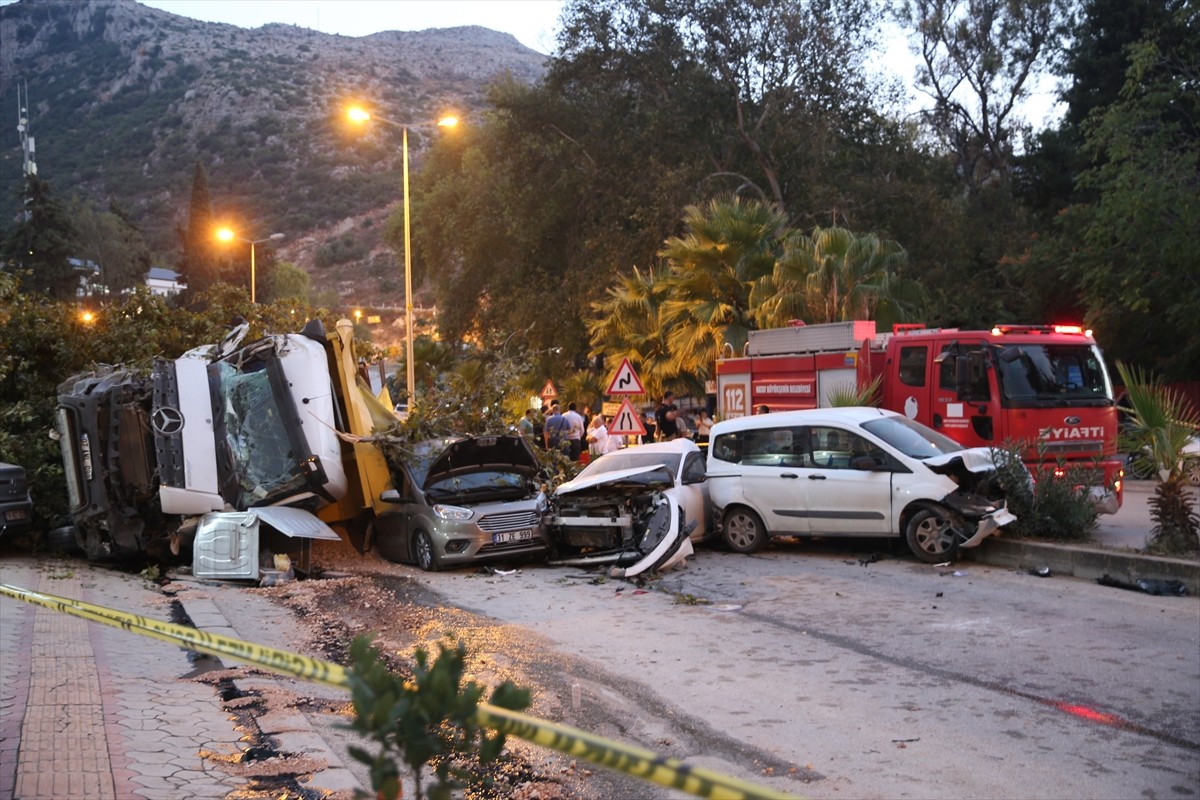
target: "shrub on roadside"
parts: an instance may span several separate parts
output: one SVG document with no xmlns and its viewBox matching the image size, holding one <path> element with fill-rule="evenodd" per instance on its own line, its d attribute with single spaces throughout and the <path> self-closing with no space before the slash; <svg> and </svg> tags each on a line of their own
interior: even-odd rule
<svg viewBox="0 0 1200 800">
<path fill-rule="evenodd" d="M 1092 470 L 1042 460 L 1042 466 L 1031 474 L 1020 457 L 1025 447 L 1019 443 L 1007 443 L 993 450 L 993 456 L 998 466 L 998 480 L 1004 488 L 1010 510 L 1018 519 L 1004 529 L 1006 533 L 1017 536 L 1063 541 L 1089 541 L 1095 532 L 1098 512 L 1088 493 Z"/>
</svg>

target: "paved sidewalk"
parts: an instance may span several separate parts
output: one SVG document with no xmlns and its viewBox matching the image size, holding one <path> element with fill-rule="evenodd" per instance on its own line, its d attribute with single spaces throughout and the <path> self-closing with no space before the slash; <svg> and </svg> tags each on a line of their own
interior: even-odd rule
<svg viewBox="0 0 1200 800">
<path fill-rule="evenodd" d="M 202 680 L 188 652 L 168 643 L 0 596 L 0 799 L 174 800 L 220 798 L 253 787 L 254 770 L 246 768 L 247 732 L 222 696 L 216 680 Z M 172 622 L 172 600 L 138 577 L 91 566 L 79 561 L 47 561 L 6 555 L 0 562 L 0 582 Z M 273 739 L 279 751 L 303 754 L 310 766 L 299 785 L 308 797 L 347 796 L 358 785 L 299 713 L 259 728 Z M 198 592 L 186 613 L 203 617 L 193 621 L 198 628 L 236 635 L 223 615 Z M 256 671 L 239 679 L 237 689 L 252 692 L 270 687 L 273 677 Z"/>
<path fill-rule="evenodd" d="M 0 796 L 32 800 L 70 797 L 103 799 L 222 797 L 243 784 L 203 757 L 204 753 L 238 754 L 241 735 L 210 686 L 180 678 L 191 669 L 186 652 L 172 645 L 7 598 L 0 598 L 0 775 Z M 0 580 L 8 584 L 162 619 L 171 617 L 167 599 L 143 587 L 142 579 L 63 560 L 40 572 L 34 559 L 5 560 L 0 566 Z M 105 594 L 96 597 L 91 590 L 102 582 Z"/>
</svg>

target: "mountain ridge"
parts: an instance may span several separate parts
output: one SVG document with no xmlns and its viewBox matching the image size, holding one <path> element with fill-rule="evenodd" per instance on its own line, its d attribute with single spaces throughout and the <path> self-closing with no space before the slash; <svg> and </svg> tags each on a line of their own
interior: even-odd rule
<svg viewBox="0 0 1200 800">
<path fill-rule="evenodd" d="M 394 254 L 382 244 L 382 223 L 400 199 L 400 132 L 387 124 L 352 132 L 344 119 L 345 104 L 356 99 L 392 119 L 432 122 L 449 108 L 466 115 L 485 109 L 487 84 L 503 76 L 529 84 L 541 78 L 549 58 L 520 44 L 515 37 L 478 26 L 383 32 L 354 38 L 276 22 L 250 29 L 189 19 L 130 0 L 23 0 L 0 7 L 0 118 L 8 121 L 18 108 L 17 85 L 30 99 L 30 132 L 36 139 L 39 176 L 51 183 L 60 197 L 79 191 L 102 203 L 113 197 L 143 232 L 160 266 L 175 266 L 179 253 L 177 229 L 186 225 L 194 163 L 199 160 L 206 169 L 215 216 L 233 221 L 250 238 L 285 233 L 278 255 L 310 273 L 315 288 L 336 291 L 345 303 L 395 305 L 404 302 Z M 3 219 L 12 220 L 20 203 L 10 190 L 20 186 L 22 155 L 17 137 L 8 132 L 0 150 Z M 411 168 L 418 166 L 425 136 L 410 136 Z"/>
</svg>

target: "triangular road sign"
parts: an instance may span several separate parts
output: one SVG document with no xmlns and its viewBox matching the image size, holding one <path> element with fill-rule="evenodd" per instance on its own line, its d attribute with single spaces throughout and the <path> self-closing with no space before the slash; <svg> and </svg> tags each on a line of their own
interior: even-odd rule
<svg viewBox="0 0 1200 800">
<path fill-rule="evenodd" d="M 624 358 L 606 391 L 607 395 L 619 395 L 626 394 L 630 395 L 645 394 L 645 389 L 633 368 L 628 358 Z"/>
<path fill-rule="evenodd" d="M 633 409 L 628 399 L 625 399 L 608 428 L 608 432 L 612 435 L 634 435 L 641 436 L 647 433 L 639 415 Z"/>
<path fill-rule="evenodd" d="M 557 392 L 551 380 L 547 380 L 540 393 L 541 399 L 546 400 L 559 397 L 558 396 Z"/>
</svg>

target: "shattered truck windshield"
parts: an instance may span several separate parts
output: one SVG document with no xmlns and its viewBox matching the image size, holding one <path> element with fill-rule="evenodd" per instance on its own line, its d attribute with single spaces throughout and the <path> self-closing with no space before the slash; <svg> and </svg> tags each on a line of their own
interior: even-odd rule
<svg viewBox="0 0 1200 800">
<path fill-rule="evenodd" d="M 1112 395 L 1111 383 L 1098 350 L 1093 346 L 1067 345 L 1020 344 L 1004 347 L 997 352 L 997 370 L 1003 398 L 1008 405 L 1036 405 L 1046 402 L 1060 403 L 1064 401 L 1111 401 Z"/>
<path fill-rule="evenodd" d="M 213 366 L 218 375 L 219 408 L 225 434 L 224 438 L 237 484 L 237 508 L 248 508 L 281 493 L 293 493 L 305 487 L 305 474 L 297 467 L 309 457 L 302 437 L 295 435 L 295 422 L 289 418 L 290 396 L 277 396 L 268 369 L 240 373 L 234 365 L 220 361 Z"/>
</svg>

